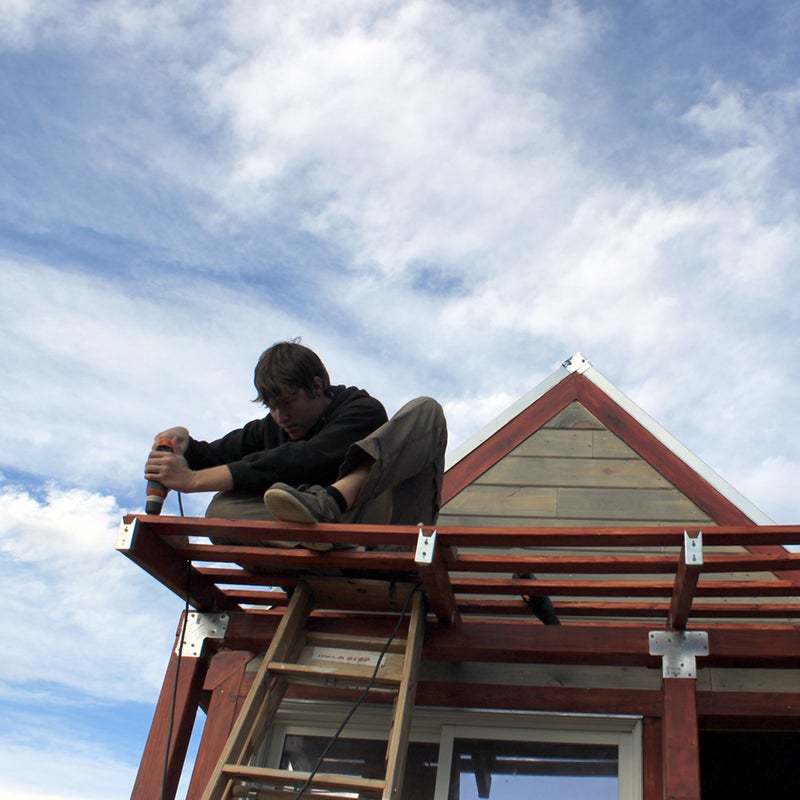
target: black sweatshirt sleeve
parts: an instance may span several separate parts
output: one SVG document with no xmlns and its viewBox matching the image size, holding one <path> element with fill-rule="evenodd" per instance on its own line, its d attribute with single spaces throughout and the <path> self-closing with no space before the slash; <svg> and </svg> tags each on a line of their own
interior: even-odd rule
<svg viewBox="0 0 800 800">
<path fill-rule="evenodd" d="M 338 476 L 338 469 L 350 445 L 369 434 L 386 421 L 386 412 L 379 401 L 358 389 L 337 387 L 337 393 L 328 411 L 308 437 L 298 441 L 290 441 L 270 416 L 250 422 L 244 426 L 211 443 L 191 440 L 186 453 L 187 461 L 192 470 L 227 464 L 231 472 L 236 490 L 261 492 L 277 481 L 298 485 L 303 483 L 324 485 L 334 482 Z"/>
</svg>

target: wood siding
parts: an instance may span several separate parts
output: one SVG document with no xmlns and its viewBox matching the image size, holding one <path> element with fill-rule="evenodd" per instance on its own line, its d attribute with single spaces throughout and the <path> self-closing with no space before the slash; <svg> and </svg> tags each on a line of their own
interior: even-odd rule
<svg viewBox="0 0 800 800">
<path fill-rule="evenodd" d="M 570 404 L 444 505 L 439 518 L 441 525 L 514 526 L 552 526 L 685 524 L 692 527 L 713 524 L 708 516 L 603 424 L 578 401 Z"/>
</svg>

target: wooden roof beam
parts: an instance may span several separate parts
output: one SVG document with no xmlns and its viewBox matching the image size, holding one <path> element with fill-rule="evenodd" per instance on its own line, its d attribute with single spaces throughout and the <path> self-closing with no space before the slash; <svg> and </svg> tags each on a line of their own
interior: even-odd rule
<svg viewBox="0 0 800 800">
<path fill-rule="evenodd" d="M 427 531 L 420 526 L 415 556 L 415 560 L 420 578 L 423 582 L 431 609 L 436 614 L 438 621 L 446 623 L 457 622 L 461 619 L 442 548 L 437 545 L 437 530 Z"/>
<path fill-rule="evenodd" d="M 229 598 L 215 583 L 199 573 L 188 560 L 161 538 L 159 530 L 150 528 L 139 518 L 130 516 L 124 518 L 120 526 L 116 545 L 116 549 L 136 563 L 177 595 L 184 598 L 188 595 L 189 602 L 194 608 L 206 611 L 237 610 L 241 607 Z"/>
<path fill-rule="evenodd" d="M 677 570 L 667 621 L 667 627 L 672 629 L 681 630 L 685 629 L 688 621 L 689 615 L 696 591 L 703 564 L 702 531 L 691 532 L 685 531 L 683 544 Z"/>
</svg>

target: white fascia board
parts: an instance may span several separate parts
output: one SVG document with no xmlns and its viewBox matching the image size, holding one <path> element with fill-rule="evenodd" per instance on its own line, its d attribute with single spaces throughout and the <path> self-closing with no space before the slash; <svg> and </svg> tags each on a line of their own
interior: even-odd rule
<svg viewBox="0 0 800 800">
<path fill-rule="evenodd" d="M 549 376 L 484 427 L 480 431 L 449 454 L 446 461 L 446 470 L 457 463 L 570 374 L 576 372 L 582 374 L 632 417 L 675 455 L 754 522 L 760 525 L 775 524 L 772 520 L 635 403 L 599 372 L 591 364 L 581 353 L 576 353 Z"/>
<path fill-rule="evenodd" d="M 771 519 L 682 443 L 602 375 L 587 360 L 580 372 L 623 409 L 675 455 L 754 522 L 760 525 L 770 525 L 775 523 Z"/>
</svg>

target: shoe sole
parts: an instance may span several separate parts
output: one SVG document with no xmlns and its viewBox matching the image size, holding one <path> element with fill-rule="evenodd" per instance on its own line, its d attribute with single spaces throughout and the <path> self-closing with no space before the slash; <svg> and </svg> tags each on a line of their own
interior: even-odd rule
<svg viewBox="0 0 800 800">
<path fill-rule="evenodd" d="M 281 489 L 270 489 L 265 493 L 264 501 L 269 510 L 278 520 L 282 521 L 313 524 L 318 522 L 305 507 L 290 493 Z M 326 551 L 332 549 L 332 544 L 328 542 L 318 543 L 300 543 L 304 548 L 319 551 Z"/>
</svg>

